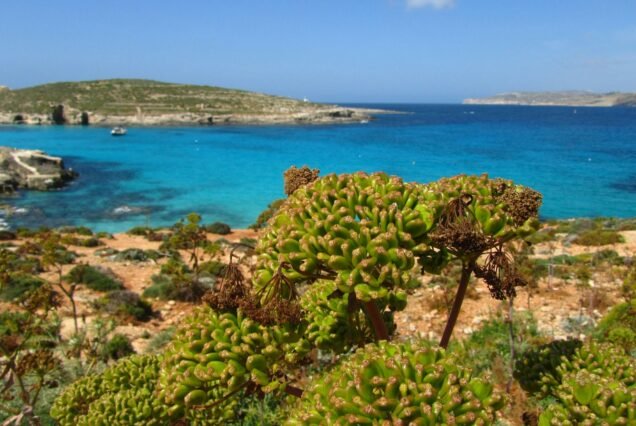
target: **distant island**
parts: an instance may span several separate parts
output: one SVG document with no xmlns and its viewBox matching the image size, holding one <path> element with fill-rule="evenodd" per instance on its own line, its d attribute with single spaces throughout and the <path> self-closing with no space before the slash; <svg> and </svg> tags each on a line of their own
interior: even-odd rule
<svg viewBox="0 0 636 426">
<path fill-rule="evenodd" d="M 568 106 L 591 107 L 636 107 L 636 93 L 623 93 L 619 92 L 599 93 L 584 91 L 557 91 L 555 92 L 514 92 L 499 94 L 491 97 L 479 98 L 469 98 L 464 100 L 462 104 L 481 105 L 519 105 L 542 106 Z"/>
<path fill-rule="evenodd" d="M 145 126 L 180 125 L 341 123 L 371 120 L 371 114 L 380 111 L 321 104 L 300 100 L 239 90 L 208 86 L 178 84 L 136 79 L 111 79 L 91 81 L 53 83 L 15 90 L 0 85 L 0 124 L 58 124 L 111 126 L 118 125 Z"/>
</svg>

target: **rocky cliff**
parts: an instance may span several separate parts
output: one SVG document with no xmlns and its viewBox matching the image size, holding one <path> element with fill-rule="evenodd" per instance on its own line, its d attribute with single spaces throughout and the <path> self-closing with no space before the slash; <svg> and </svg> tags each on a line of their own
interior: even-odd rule
<svg viewBox="0 0 636 426">
<path fill-rule="evenodd" d="M 11 193 L 18 189 L 48 190 L 58 188 L 63 186 L 71 180 L 77 177 L 77 173 L 70 169 L 65 169 L 62 158 L 50 156 L 41 151 L 35 150 L 23 150 L 7 147 L 0 147 L 0 194 L 4 194 Z"/>
</svg>

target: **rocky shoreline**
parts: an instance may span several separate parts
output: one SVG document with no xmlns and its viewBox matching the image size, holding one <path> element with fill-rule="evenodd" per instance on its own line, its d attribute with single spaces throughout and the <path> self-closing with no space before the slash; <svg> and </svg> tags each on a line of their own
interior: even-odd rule
<svg viewBox="0 0 636 426">
<path fill-rule="evenodd" d="M 10 194 L 19 189 L 28 189 L 44 191 L 62 187 L 79 175 L 71 169 L 65 168 L 63 161 L 60 157 L 55 157 L 38 150 L 24 150 L 7 147 L 0 147 L 0 194 Z"/>
<path fill-rule="evenodd" d="M 76 125 L 90 125 L 108 127 L 121 125 L 141 127 L 164 126 L 255 125 L 315 124 L 332 124 L 365 123 L 374 119 L 373 114 L 382 114 L 393 113 L 389 111 L 360 108 L 334 107 L 309 107 L 303 111 L 260 114 L 228 114 L 214 115 L 190 112 L 158 114 L 146 114 L 141 111 L 134 115 L 109 115 L 87 112 L 70 109 L 64 111 L 63 122 L 55 121 L 52 114 L 32 114 L 8 112 L 0 112 L 0 124 L 9 125 L 13 124 L 26 125 L 53 125 L 57 124 Z"/>
</svg>

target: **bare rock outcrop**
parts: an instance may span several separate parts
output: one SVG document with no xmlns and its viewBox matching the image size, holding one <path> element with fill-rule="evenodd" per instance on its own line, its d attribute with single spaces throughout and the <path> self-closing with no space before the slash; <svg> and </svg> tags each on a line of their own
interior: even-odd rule
<svg viewBox="0 0 636 426">
<path fill-rule="evenodd" d="M 63 160 L 59 157 L 50 156 L 43 152 L 38 150 L 23 150 L 7 147 L 0 147 L 0 194 L 11 193 L 18 189 L 30 189 L 43 191 L 62 187 L 77 176 L 77 173 L 71 169 L 64 168 Z"/>
</svg>

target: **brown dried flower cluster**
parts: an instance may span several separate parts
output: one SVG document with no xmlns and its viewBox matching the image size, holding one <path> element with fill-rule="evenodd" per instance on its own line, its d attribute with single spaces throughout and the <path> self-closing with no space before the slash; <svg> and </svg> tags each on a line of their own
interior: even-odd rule
<svg viewBox="0 0 636 426">
<path fill-rule="evenodd" d="M 231 262 L 226 266 L 225 273 L 218 286 L 213 290 L 207 293 L 203 297 L 203 301 L 215 310 L 219 312 L 235 312 L 243 299 L 249 295 L 249 290 L 244 282 L 244 278 L 238 266 L 235 263 Z"/>
<path fill-rule="evenodd" d="M 435 246 L 448 248 L 455 253 L 460 253 L 466 255 L 478 255 L 490 247 L 490 243 L 480 230 L 476 228 L 474 223 L 471 218 L 467 215 L 467 207 L 471 204 L 473 197 L 469 194 L 462 194 L 460 197 L 449 202 L 441 216 L 437 228 L 430 235 L 431 241 Z"/>
<path fill-rule="evenodd" d="M 284 172 L 284 193 L 288 196 L 294 193 L 297 189 L 314 181 L 317 179 L 320 172 L 318 168 L 313 170 L 306 166 L 299 168 L 292 166 Z"/>
<path fill-rule="evenodd" d="M 252 296 L 249 287 L 245 284 L 243 275 L 237 265 L 230 262 L 218 287 L 204 295 L 203 301 L 218 312 L 235 312 L 238 308 L 248 317 L 264 325 L 270 325 L 284 323 L 298 324 L 302 318 L 302 310 L 297 302 L 293 286 L 280 271 L 273 276 L 269 284 L 264 288 L 266 294 L 260 293 Z M 280 292 L 283 287 L 288 290 L 288 298 L 284 297 Z"/>
<path fill-rule="evenodd" d="M 499 246 L 492 250 L 488 255 L 483 265 L 476 265 L 474 268 L 475 275 L 485 281 L 493 298 L 500 300 L 512 299 L 516 296 L 516 287 L 524 286 L 528 283 L 516 272 L 513 261 L 509 255 L 504 251 L 503 247 Z"/>
<path fill-rule="evenodd" d="M 28 352 L 21 356 L 16 367 L 16 372 L 19 376 L 23 376 L 28 373 L 34 372 L 40 375 L 46 374 L 46 373 L 55 369 L 60 363 L 59 359 L 54 355 L 53 351 L 46 349 L 39 349 L 33 352 Z"/>
<path fill-rule="evenodd" d="M 530 218 L 537 217 L 539 209 L 542 203 L 542 194 L 529 188 L 522 188 L 520 189 L 506 185 L 497 197 L 498 200 L 507 204 L 508 206 L 508 213 L 513 219 L 515 224 L 519 226 L 521 225 Z"/>
</svg>

